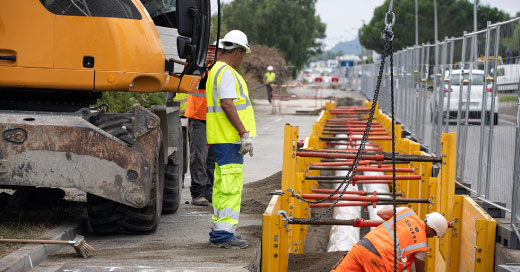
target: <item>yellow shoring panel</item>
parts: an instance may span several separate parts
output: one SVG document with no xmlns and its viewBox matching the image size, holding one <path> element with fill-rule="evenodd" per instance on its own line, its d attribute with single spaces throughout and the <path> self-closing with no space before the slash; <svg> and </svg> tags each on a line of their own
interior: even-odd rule
<svg viewBox="0 0 520 272">
<path fill-rule="evenodd" d="M 399 154 L 409 154 L 410 144 L 411 140 L 410 142 L 408 139 L 400 139 L 398 142 L 396 139 L 396 156 L 399 152 Z M 407 180 L 398 180 L 395 185 L 399 184 L 398 187 L 403 195 L 404 198 L 409 198 L 410 191 L 408 189 L 408 185 L 409 181 Z M 411 166 L 408 164 L 396 164 L 396 168 L 403 168 Z"/>
<path fill-rule="evenodd" d="M 408 181 L 408 197 L 411 198 L 420 198 L 420 180 L 412 180 Z M 420 155 L 420 145 L 412 141 L 410 141 L 409 150 L 409 154 L 418 155 Z M 419 208 L 420 206 L 424 206 L 427 204 L 412 203 L 408 206 L 410 207 L 420 216 Z M 415 169 L 419 169 L 420 167 L 420 163 L 418 162 L 413 162 L 406 166 Z M 409 175 L 414 175 L 420 173 L 416 170 L 413 170 L 416 172 L 414 173 L 409 173 Z"/>
<path fill-rule="evenodd" d="M 448 256 L 447 261 L 447 271 L 451 271 L 454 272 L 458 271 L 459 266 L 460 252 L 460 237 L 461 239 L 460 231 L 460 227 L 461 223 L 458 221 L 453 229 L 448 229 L 448 232 L 451 236 L 451 252 Z M 454 218 L 460 219 L 462 216 L 463 205 L 463 201 L 464 197 L 461 195 L 453 195 L 453 214 Z"/>
<path fill-rule="evenodd" d="M 286 125 L 284 131 L 284 144 L 282 176 L 282 181 L 281 188 L 283 192 L 287 192 L 287 189 L 295 187 L 297 164 L 296 156 L 298 135 L 299 129 L 290 125 Z M 281 221 L 280 242 L 280 251 L 279 255 L 280 261 L 280 271 L 286 271 L 288 263 L 288 254 L 293 251 L 293 225 L 289 225 L 285 221 Z M 293 198 L 287 193 L 282 195 L 280 209 L 286 211 L 291 216 L 293 216 L 290 206 L 294 208 L 297 200 Z"/>
<path fill-rule="evenodd" d="M 494 261 L 494 252 L 496 228 L 496 221 L 488 214 L 472 199 L 468 196 L 463 196 L 463 207 L 460 226 L 460 250 L 459 271 L 469 271 L 482 272 L 493 271 Z"/>
<path fill-rule="evenodd" d="M 437 265 L 437 259 L 442 256 L 438 256 L 438 250 L 439 246 L 437 238 L 428 238 L 428 244 L 430 249 L 427 256 L 426 265 L 427 271 L 433 272 L 440 270 L 436 270 Z M 433 203 L 428 206 L 427 213 L 432 213 L 430 212 L 438 211 L 440 207 L 440 202 L 439 204 L 440 199 L 438 196 L 438 192 L 440 192 L 440 185 L 437 177 L 430 177 L 429 182 L 429 187 L 430 197 Z"/>
<path fill-rule="evenodd" d="M 422 178 L 420 181 L 420 193 L 419 198 L 430 198 L 431 194 L 430 193 L 430 187 L 429 182 L 432 175 L 432 162 L 421 162 L 420 165 L 419 163 L 420 167 L 418 170 L 418 174 L 422 176 Z M 428 213 L 428 205 L 420 205 L 419 208 L 418 214 L 420 218 L 424 219 L 426 214 Z M 420 155 L 427 156 L 428 154 L 424 152 L 420 152 Z"/>
<path fill-rule="evenodd" d="M 262 266 L 261 268 L 263 272 L 268 272 L 285 271 L 287 270 L 280 270 L 282 263 L 287 263 L 288 260 L 281 260 L 280 253 L 280 241 L 281 237 L 280 232 L 281 216 L 277 214 L 280 209 L 281 203 L 281 197 L 275 194 L 272 198 L 267 208 L 262 217 Z M 287 264 L 285 264 L 286 268 Z"/>
<path fill-rule="evenodd" d="M 456 135 L 453 131 L 452 133 L 443 133 L 441 137 L 442 151 L 442 158 L 441 169 L 439 175 L 441 179 L 441 187 L 440 196 L 441 200 L 440 213 L 444 215 L 449 220 L 453 220 L 453 196 L 455 192 L 455 174 L 456 152 Z M 444 259 L 447 260 L 451 249 L 451 232 L 448 232 L 440 241 L 440 249 Z"/>
</svg>

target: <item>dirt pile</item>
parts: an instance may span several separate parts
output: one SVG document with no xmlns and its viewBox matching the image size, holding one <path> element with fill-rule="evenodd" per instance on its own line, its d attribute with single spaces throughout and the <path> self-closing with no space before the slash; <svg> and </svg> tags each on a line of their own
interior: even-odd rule
<svg viewBox="0 0 520 272">
<path fill-rule="evenodd" d="M 263 214 L 269 203 L 272 197 L 269 193 L 277 190 L 280 190 L 281 186 L 282 173 L 281 171 L 261 180 L 250 183 L 244 185 L 243 192 L 242 200 L 241 213 L 250 214 Z"/>
</svg>

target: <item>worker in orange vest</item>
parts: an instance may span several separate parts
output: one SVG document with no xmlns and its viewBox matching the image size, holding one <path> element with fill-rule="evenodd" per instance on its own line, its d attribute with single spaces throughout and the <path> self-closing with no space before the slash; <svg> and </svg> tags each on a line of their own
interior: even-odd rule
<svg viewBox="0 0 520 272">
<path fill-rule="evenodd" d="M 428 250 L 427 239 L 434 236 L 443 237 L 447 231 L 448 227 L 448 223 L 444 216 L 436 212 L 431 213 L 427 215 L 424 221 L 417 216 L 414 211 L 408 208 L 397 208 L 396 214 L 397 242 L 397 271 L 404 271 L 411 272 L 412 263 L 415 263 L 415 271 L 420 272 L 425 272 L 425 257 Z M 377 213 L 385 222 L 371 231 L 355 245 L 352 248 L 333 268 L 332 272 L 385 271 L 394 271 L 394 244 L 393 207 L 387 207 L 382 209 Z"/>
<path fill-rule="evenodd" d="M 199 206 L 208 206 L 212 199 L 212 191 L 214 178 L 215 160 L 215 155 L 211 147 L 208 147 L 206 135 L 206 114 L 207 110 L 206 91 L 206 86 L 207 74 L 200 81 L 198 90 L 188 94 L 187 104 L 184 116 L 188 118 L 188 130 L 189 140 L 190 160 L 189 167 L 190 165 L 191 183 L 190 190 L 192 198 L 192 205 Z M 211 65 L 214 62 L 216 46 L 212 44 L 209 48 L 207 58 L 207 65 Z"/>
</svg>

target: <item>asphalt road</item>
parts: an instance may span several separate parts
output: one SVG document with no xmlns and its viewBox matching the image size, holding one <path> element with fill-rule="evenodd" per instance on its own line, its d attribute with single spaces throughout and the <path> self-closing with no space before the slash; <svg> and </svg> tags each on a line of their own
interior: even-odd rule
<svg viewBox="0 0 520 272">
<path fill-rule="evenodd" d="M 71 247 L 64 248 L 36 267 L 34 271 L 41 272 L 68 271 L 72 272 L 101 271 L 155 271 L 159 272 L 172 271 L 247 271 L 256 258 L 260 257 L 260 245 L 261 215 L 245 214 L 241 215 L 238 231 L 251 244 L 248 248 L 241 250 L 228 250 L 210 247 L 208 237 L 212 207 L 197 207 L 184 203 L 191 200 L 189 189 L 190 178 L 187 173 L 182 194 L 182 204 L 177 214 L 162 216 L 159 228 L 153 235 L 139 236 L 97 236 L 90 234 L 86 235 L 86 241 L 95 248 L 95 255 L 87 260 L 78 258 Z M 317 102 L 313 99 L 282 101 L 282 113 L 272 114 L 272 106 L 266 101 L 253 101 L 258 134 L 255 140 L 255 148 L 254 157 L 245 156 L 245 165 L 244 182 L 247 183 L 262 179 L 282 170 L 284 124 L 288 123 L 300 127 L 300 139 L 310 134 L 317 115 L 292 115 L 297 110 L 311 110 Z M 351 96 L 362 97 L 359 93 L 348 92 L 336 90 L 323 90 L 324 96 L 333 96 L 338 97 Z M 308 90 L 298 90 L 299 94 Z"/>
</svg>

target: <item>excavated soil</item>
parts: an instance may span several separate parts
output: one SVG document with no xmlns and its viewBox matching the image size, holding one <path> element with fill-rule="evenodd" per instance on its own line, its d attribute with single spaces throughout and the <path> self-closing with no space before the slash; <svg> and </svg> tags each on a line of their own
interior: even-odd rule
<svg viewBox="0 0 520 272">
<path fill-rule="evenodd" d="M 281 186 L 282 173 L 281 171 L 261 180 L 250 183 L 244 185 L 243 190 L 241 213 L 250 214 L 263 214 L 273 196 L 268 193 L 280 190 Z"/>
</svg>

